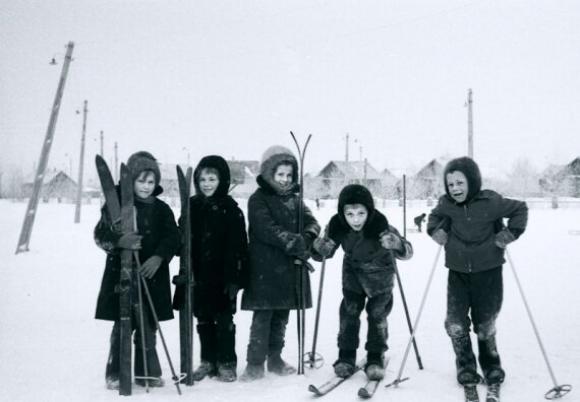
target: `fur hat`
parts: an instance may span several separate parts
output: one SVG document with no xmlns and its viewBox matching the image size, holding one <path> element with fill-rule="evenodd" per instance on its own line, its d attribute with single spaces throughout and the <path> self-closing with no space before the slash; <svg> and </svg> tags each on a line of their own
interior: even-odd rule
<svg viewBox="0 0 580 402">
<path fill-rule="evenodd" d="M 369 218 L 373 213 L 375 209 L 372 195 L 368 189 L 364 186 L 359 184 L 351 184 L 344 187 L 339 194 L 338 205 L 338 213 L 341 218 L 346 221 L 344 214 L 344 206 L 350 204 L 362 204 L 367 210 Z"/>
<path fill-rule="evenodd" d="M 260 173 L 257 179 L 258 184 L 263 185 L 262 181 L 276 191 L 279 187 L 274 180 L 274 175 L 278 166 L 282 164 L 287 164 L 291 165 L 293 169 L 292 174 L 293 185 L 291 191 L 293 192 L 298 190 L 298 163 L 292 152 L 283 146 L 275 145 L 268 148 L 263 154 L 260 166 Z"/>
<path fill-rule="evenodd" d="M 445 167 L 443 175 L 445 190 L 447 195 L 452 198 L 450 192 L 449 194 L 447 179 L 447 174 L 458 171 L 464 174 L 467 180 L 468 188 L 468 193 L 466 199 L 463 203 L 465 203 L 469 201 L 481 190 L 482 182 L 481 174 L 478 166 L 474 160 L 468 157 L 461 157 L 449 161 Z"/>
<path fill-rule="evenodd" d="M 160 181 L 161 177 L 160 170 L 156 160 L 152 154 L 146 151 L 140 151 L 135 153 L 130 156 L 127 162 L 127 166 L 132 176 L 133 181 L 135 181 L 143 171 L 151 171 L 154 173 L 156 186 L 159 186 Z"/>
<path fill-rule="evenodd" d="M 202 158 L 195 169 L 194 174 L 194 183 L 196 194 L 202 194 L 199 184 L 199 178 L 203 169 L 208 168 L 217 170 L 219 178 L 219 183 L 218 187 L 212 197 L 222 197 L 228 194 L 230 185 L 230 170 L 226 161 L 223 157 L 216 155 L 210 155 Z"/>
</svg>

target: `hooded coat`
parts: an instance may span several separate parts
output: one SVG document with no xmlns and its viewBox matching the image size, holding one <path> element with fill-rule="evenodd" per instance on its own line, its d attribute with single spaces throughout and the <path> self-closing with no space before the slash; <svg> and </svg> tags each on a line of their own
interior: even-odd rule
<svg viewBox="0 0 580 402">
<path fill-rule="evenodd" d="M 226 161 L 221 156 L 211 155 L 201 159 L 194 172 L 194 184 L 196 195 L 190 198 L 190 215 L 192 235 L 191 258 L 194 276 L 194 313 L 196 317 L 203 317 L 219 312 L 227 311 L 233 314 L 236 310 L 236 300 L 230 300 L 225 293 L 225 284 L 234 284 L 240 289 L 245 287 L 247 281 L 248 249 L 244 215 L 237 203 L 228 193 L 230 186 L 230 171 Z M 220 177 L 218 187 L 212 196 L 207 197 L 201 192 L 199 180 L 202 170 L 207 168 L 215 169 Z M 184 286 L 176 286 L 173 307 L 179 310 L 185 301 Z"/>
<path fill-rule="evenodd" d="M 296 258 L 288 254 L 288 246 L 291 238 L 298 233 L 298 218 L 299 208 L 303 209 L 304 234 L 312 239 L 316 238 L 320 230 L 319 225 L 309 209 L 299 200 L 298 167 L 296 159 L 288 149 L 278 146 L 267 149 L 263 157 L 257 180 L 259 187 L 250 197 L 248 201 L 250 270 L 248 285 L 243 294 L 242 301 L 242 309 L 249 310 L 298 309 L 300 293 L 304 295 L 304 308 L 310 308 L 312 304 L 309 276 L 305 268 L 298 268 L 295 264 Z M 274 180 L 274 173 L 280 164 L 290 164 L 293 168 L 293 185 L 289 188 L 281 190 Z M 297 287 L 300 269 L 304 271 L 302 288 Z"/>
<path fill-rule="evenodd" d="M 373 297 L 392 288 L 391 284 L 396 264 L 395 258 L 406 260 L 411 258 L 413 254 L 412 246 L 406 239 L 402 238 L 396 228 L 390 225 L 386 217 L 379 211 L 375 209 L 373 197 L 366 187 L 356 184 L 344 186 L 339 196 L 338 205 L 338 213 L 333 216 L 329 222 L 327 235 L 335 244 L 335 248 L 327 258 L 331 258 L 340 245 L 344 251 L 342 271 L 342 289 L 361 294 L 363 293 L 368 297 Z M 361 204 L 367 209 L 368 215 L 367 220 L 361 230 L 357 232 L 350 228 L 344 215 L 344 206 L 349 204 Z M 387 250 L 381 246 L 380 237 L 386 233 L 393 233 L 401 240 L 403 247 L 401 251 Z M 320 256 L 315 254 L 314 258 L 320 260 Z"/>
<path fill-rule="evenodd" d="M 524 232 L 527 224 L 528 209 L 525 202 L 504 198 L 493 190 L 481 190 L 481 175 L 477 165 L 471 158 L 464 157 L 451 160 L 444 169 L 444 180 L 446 195 L 441 196 L 436 207 L 430 213 L 427 226 L 427 234 L 432 235 L 438 228 L 447 231 L 448 238 L 445 248 L 445 267 L 460 272 L 478 272 L 492 269 L 501 266 L 505 261 L 504 256 L 505 250 L 495 245 L 495 235 L 504 228 L 503 218 L 508 218 L 507 229 L 517 238 Z M 458 203 L 451 197 L 447 185 L 447 174 L 458 171 L 465 175 L 468 183 L 468 194 L 464 202 Z"/>
<path fill-rule="evenodd" d="M 129 159 L 127 165 L 134 180 L 144 171 L 151 171 L 155 173 L 156 187 L 151 198 L 144 201 L 135 196 L 134 203 L 136 211 L 137 231 L 143 237 L 141 241 L 142 247 L 138 252 L 139 259 L 142 263 L 155 254 L 163 259 L 159 268 L 151 279 L 146 279 L 159 321 L 173 319 L 173 312 L 171 308 L 171 294 L 169 274 L 169 263 L 175 254 L 179 244 L 179 235 L 174 216 L 172 211 L 168 205 L 156 197 L 164 191 L 159 185 L 160 175 L 156 160 L 151 154 L 142 151 L 132 155 Z M 119 320 L 119 294 L 117 290 L 119 284 L 121 263 L 120 250 L 116 245 L 123 234 L 111 223 L 106 203 L 101 210 L 101 217 L 94 230 L 94 238 L 97 245 L 107 252 L 106 264 L 98 297 L 95 318 L 104 320 L 115 321 Z M 135 301 L 138 295 L 133 294 Z"/>
</svg>

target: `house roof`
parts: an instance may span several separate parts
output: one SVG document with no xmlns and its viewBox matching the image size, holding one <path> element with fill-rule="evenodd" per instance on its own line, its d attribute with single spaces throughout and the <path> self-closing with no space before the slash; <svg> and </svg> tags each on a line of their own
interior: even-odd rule
<svg viewBox="0 0 580 402">
<path fill-rule="evenodd" d="M 319 173 L 316 177 L 333 177 L 356 178 L 362 178 L 365 174 L 365 161 L 330 161 Z M 366 179 L 381 179 L 381 175 L 370 163 L 366 162 Z"/>
</svg>

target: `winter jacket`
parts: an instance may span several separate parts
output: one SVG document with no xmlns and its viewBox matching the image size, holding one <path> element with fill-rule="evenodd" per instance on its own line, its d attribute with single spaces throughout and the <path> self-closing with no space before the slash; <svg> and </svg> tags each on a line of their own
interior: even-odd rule
<svg viewBox="0 0 580 402">
<path fill-rule="evenodd" d="M 413 254 L 413 249 L 410 242 L 401 237 L 397 229 L 390 225 L 384 215 L 376 209 L 372 211 L 362 231 L 355 231 L 351 229 L 341 214 L 334 215 L 329 222 L 327 235 L 335 244 L 335 248 L 327 258 L 331 258 L 338 247 L 342 246 L 344 253 L 342 272 L 342 283 L 343 289 L 357 293 L 363 293 L 370 298 L 389 290 L 396 264 L 395 258 L 406 260 L 411 258 Z M 380 242 L 380 236 L 388 232 L 395 234 L 402 241 L 402 249 L 396 251 L 383 248 Z M 320 260 L 321 256 L 314 253 L 313 258 Z"/>
<path fill-rule="evenodd" d="M 148 258 L 154 255 L 162 257 L 163 261 L 152 279 L 146 279 L 156 312 L 160 321 L 172 319 L 173 315 L 171 304 L 171 293 L 169 277 L 169 262 L 175 254 L 179 245 L 179 236 L 173 213 L 169 206 L 155 197 L 151 202 L 143 202 L 138 199 L 134 202 L 136 210 L 137 232 L 143 236 L 141 243 L 142 247 L 138 252 L 140 262 L 144 263 Z M 115 321 L 119 319 L 119 294 L 117 290 L 119 282 L 121 262 L 120 257 L 120 249 L 115 246 L 122 234 L 111 223 L 105 204 L 101 211 L 101 217 L 94 230 L 94 237 L 97 244 L 107 252 L 106 264 L 98 298 L 95 318 L 104 320 Z M 159 185 L 153 195 L 158 195 L 162 191 Z M 136 298 L 136 292 L 132 296 Z"/>
<path fill-rule="evenodd" d="M 299 197 L 294 192 L 284 195 L 279 195 L 274 191 L 263 181 L 259 180 L 260 186 L 248 200 L 250 273 L 248 285 L 242 296 L 242 309 L 247 310 L 276 309 L 299 309 L 297 285 L 299 271 L 294 262 L 296 258 L 287 254 L 288 235 L 298 233 L 298 210 L 300 206 Z M 320 228 L 316 220 L 308 208 L 302 203 L 304 214 L 304 232 L 313 238 L 318 235 Z M 309 274 L 302 268 L 304 273 L 302 291 L 304 295 L 304 307 L 309 309 L 312 305 Z"/>
<path fill-rule="evenodd" d="M 450 269 L 461 272 L 476 272 L 483 271 L 498 267 L 504 263 L 504 250 L 495 244 L 495 236 L 503 227 L 503 219 L 508 218 L 507 228 L 517 239 L 524 231 L 527 224 L 528 209 L 525 202 L 504 198 L 499 194 L 491 190 L 480 190 L 465 203 L 457 204 L 448 194 L 440 197 L 438 204 L 431 212 L 428 219 L 427 232 L 431 236 L 439 227 L 448 233 L 448 239 L 445 245 L 445 265 Z"/>
</svg>

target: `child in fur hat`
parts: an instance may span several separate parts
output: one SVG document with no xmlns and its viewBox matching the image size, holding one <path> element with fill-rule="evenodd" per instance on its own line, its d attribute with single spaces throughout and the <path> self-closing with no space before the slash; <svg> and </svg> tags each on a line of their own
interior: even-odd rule
<svg viewBox="0 0 580 402">
<path fill-rule="evenodd" d="M 302 307 L 308 308 L 312 306 L 309 277 L 304 264 L 308 258 L 311 243 L 318 235 L 320 228 L 316 220 L 310 211 L 298 198 L 298 167 L 296 159 L 288 149 L 280 146 L 274 146 L 267 149 L 263 156 L 257 180 L 259 187 L 248 200 L 250 271 L 248 285 L 242 296 L 242 309 L 254 311 L 253 316 L 247 353 L 247 367 L 239 380 L 250 381 L 264 377 L 264 363 L 267 357 L 267 370 L 279 375 L 288 375 L 296 372 L 295 368 L 286 363 L 281 357 L 281 352 L 284 346 L 286 328 L 290 310 Z M 304 230 L 302 235 L 298 229 L 298 214 L 301 207 L 304 212 Z M 302 288 L 297 290 L 300 269 L 303 274 Z"/>
<path fill-rule="evenodd" d="M 244 216 L 235 200 L 228 194 L 230 186 L 230 171 L 227 163 L 221 156 L 211 155 L 202 158 L 194 171 L 194 184 L 196 194 L 190 198 L 191 242 L 191 258 L 195 281 L 193 292 L 194 300 L 194 314 L 197 319 L 197 329 L 201 346 L 201 364 L 193 373 L 194 380 L 199 381 L 208 376 L 216 376 L 219 381 L 231 382 L 236 380 L 237 357 L 235 350 L 235 338 L 236 328 L 232 318 L 236 311 L 237 293 L 245 284 L 247 273 L 247 239 Z M 185 302 L 185 291 L 184 286 L 177 285 L 174 298 L 174 308 L 179 310 Z"/>
<path fill-rule="evenodd" d="M 413 251 L 411 244 L 399 234 L 382 213 L 375 209 L 373 197 L 367 188 L 357 183 L 345 186 L 338 197 L 338 213 L 332 217 L 328 225 L 326 236 L 315 240 L 313 258 L 319 260 L 324 257 L 331 258 L 340 245 L 344 249 L 344 255 L 342 273 L 342 286 L 343 298 L 339 311 L 340 327 L 338 338 L 339 358 L 334 364 L 334 369 L 337 376 L 347 378 L 355 372 L 356 362 L 356 353 L 359 343 L 360 315 L 366 303 L 368 322 L 367 340 L 365 346 L 367 353 L 365 372 L 369 379 L 376 380 L 382 379 L 384 375 L 384 353 L 387 349 L 388 332 L 387 317 L 392 309 L 393 303 L 392 295 L 395 258 L 405 260 L 412 257 Z"/>
<path fill-rule="evenodd" d="M 437 243 L 445 247 L 445 265 L 449 269 L 448 278 L 446 330 L 451 339 L 456 358 L 457 380 L 461 385 L 476 384 L 480 382 L 470 337 L 471 322 L 478 339 L 479 361 L 487 384 L 496 387 L 497 391 L 505 376 L 497 349 L 495 337 L 496 330 L 495 323 L 501 307 L 503 296 L 502 269 L 505 247 L 524 232 L 527 222 L 527 206 L 525 202 L 504 198 L 493 190 L 481 190 L 481 176 L 478 165 L 466 156 L 449 161 L 443 172 L 446 195 L 441 197 L 429 216 L 427 232 Z M 508 219 L 507 229 L 503 223 L 504 217 Z"/>
<path fill-rule="evenodd" d="M 110 350 L 106 368 L 106 384 L 109 389 L 119 389 L 120 338 L 119 311 L 119 294 L 116 290 L 119 282 L 121 264 L 119 252 L 123 249 L 136 250 L 142 263 L 140 273 L 146 280 L 159 321 L 173 319 L 169 273 L 169 262 L 176 253 L 179 242 L 179 236 L 173 213 L 169 206 L 156 197 L 164 191 L 159 184 L 160 172 L 155 158 L 149 152 L 141 151 L 134 154 L 128 159 L 127 166 L 133 178 L 134 204 L 136 213 L 137 231 L 123 235 L 111 221 L 105 204 L 101 211 L 101 217 L 94 230 L 95 243 L 107 253 L 106 265 L 98 298 L 95 318 L 114 322 L 110 340 Z M 143 377 L 145 373 L 142 347 L 144 338 L 149 378 L 149 386 L 160 387 L 164 385 L 161 369 L 156 349 L 156 327 L 152 317 L 148 303 L 143 303 L 144 333 L 142 334 L 138 323 L 139 315 L 137 311 L 132 311 L 135 334 L 134 372 L 137 384 L 146 385 Z"/>
</svg>

